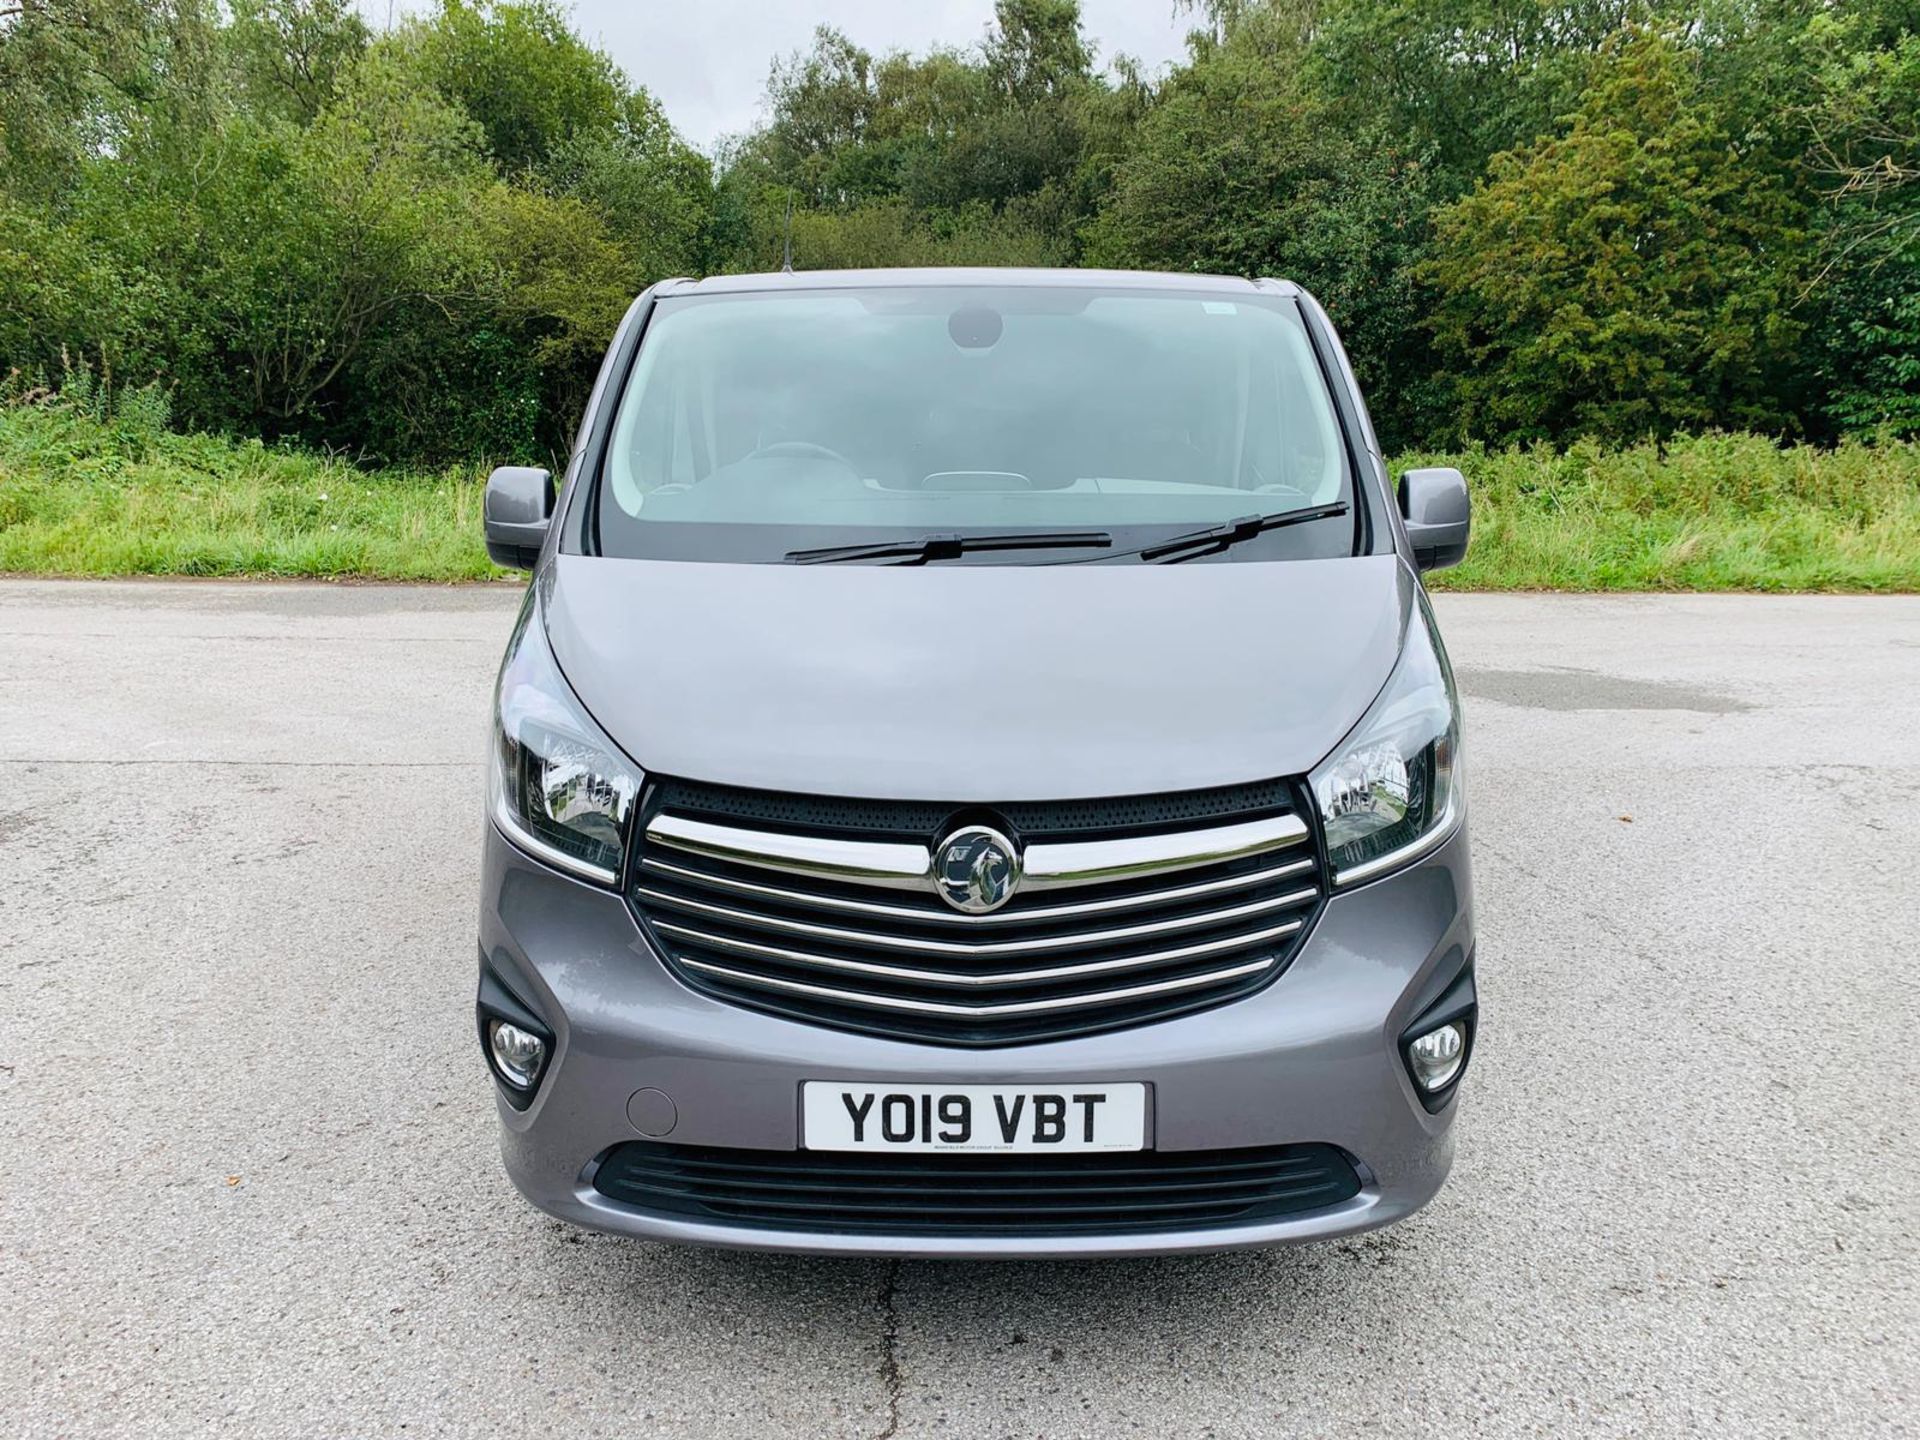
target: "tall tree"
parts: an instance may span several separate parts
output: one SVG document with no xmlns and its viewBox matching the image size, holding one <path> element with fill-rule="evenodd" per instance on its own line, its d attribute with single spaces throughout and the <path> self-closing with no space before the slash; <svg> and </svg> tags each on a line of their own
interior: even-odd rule
<svg viewBox="0 0 1920 1440">
<path fill-rule="evenodd" d="M 1241 15 L 1222 41 L 1201 37 L 1191 65 L 1173 77 L 1138 124 L 1133 146 L 1114 165 L 1111 188 L 1084 238 L 1089 263 L 1283 276 L 1306 284 L 1336 317 L 1388 443 L 1402 444 L 1421 435 L 1431 397 L 1421 303 L 1411 272 L 1421 255 L 1435 179 L 1426 155 L 1401 149 L 1393 137 L 1351 129 L 1335 120 L 1308 80 L 1307 35 L 1292 15 L 1267 9 Z"/>
<path fill-rule="evenodd" d="M 1625 440 L 1712 424 L 1778 430 L 1792 424 L 1792 407 L 1782 399 L 1801 324 L 1792 315 L 1805 258 L 1804 209 L 1772 169 L 1748 165 L 1701 95 L 1696 58 L 1671 32 L 1650 27 L 1629 30 L 1609 46 L 1566 133 L 1494 157 L 1487 181 L 1435 217 L 1436 250 L 1423 272 L 1440 294 L 1432 325 L 1440 353 L 1454 368 L 1464 430 L 1493 438 L 1562 438 L 1585 433 Z"/>
<path fill-rule="evenodd" d="M 611 130 L 620 118 L 629 85 L 607 54 L 587 44 L 574 32 L 557 0 L 439 0 L 439 6 L 411 33 L 425 78 L 481 125 L 490 155 L 507 174 L 544 166 L 558 147 L 579 133 Z"/>
<path fill-rule="evenodd" d="M 0 186 L 14 193 L 50 197 L 71 184 L 89 158 L 114 157 L 131 162 L 202 127 L 217 107 L 214 77 L 217 18 L 211 0 L 14 0 L 11 14 L 0 10 Z"/>
<path fill-rule="evenodd" d="M 982 50 L 987 75 L 995 90 L 1017 105 L 1064 97 L 1088 81 L 1093 58 L 1082 33 L 1079 0 L 996 0 L 994 24 Z"/>
<path fill-rule="evenodd" d="M 225 37 L 248 109 L 258 117 L 282 117 L 300 125 L 310 124 L 335 97 L 346 77 L 365 51 L 370 38 L 368 26 L 349 0 L 229 0 L 232 15 Z"/>
<path fill-rule="evenodd" d="M 1088 114 L 1106 95 L 1080 27 L 1079 0 L 1000 0 L 987 35 L 976 49 L 875 56 L 835 29 L 821 26 L 809 51 L 775 62 L 768 85 L 769 122 L 726 155 L 719 206 L 729 265 L 760 265 L 779 255 L 787 200 L 796 199 L 804 214 L 795 226 L 800 264 L 824 255 L 862 257 L 863 263 L 929 263 L 943 257 L 958 263 L 984 255 L 1029 261 L 1066 259 L 1084 199 L 1079 179 L 1085 157 Z"/>
<path fill-rule="evenodd" d="M 1821 222 L 1822 254 L 1816 289 L 1826 308 L 1822 375 L 1830 387 L 1824 404 L 1827 416 L 1842 428 L 1920 433 L 1920 36 L 1864 9 L 1845 15 L 1821 13 L 1807 26 L 1804 44 L 1818 58 L 1812 97 L 1806 111 L 1812 142 L 1810 165 L 1824 194 Z"/>
<path fill-rule="evenodd" d="M 1315 82 L 1348 120 L 1376 122 L 1410 148 L 1431 153 L 1451 188 L 1464 191 L 1492 155 L 1546 134 L 1576 104 L 1594 55 L 1629 19 L 1661 10 L 1661 0 L 1327 0 L 1316 6 L 1294 0 L 1285 8 L 1312 32 Z"/>
</svg>

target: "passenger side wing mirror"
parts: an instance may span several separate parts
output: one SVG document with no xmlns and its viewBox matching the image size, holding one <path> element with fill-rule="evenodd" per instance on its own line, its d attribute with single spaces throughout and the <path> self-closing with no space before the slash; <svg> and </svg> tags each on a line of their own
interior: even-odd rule
<svg viewBox="0 0 1920 1440">
<path fill-rule="evenodd" d="M 554 487 L 551 472 L 539 467 L 509 466 L 495 468 L 488 478 L 484 498 L 484 526 L 487 551 L 494 562 L 504 567 L 529 570 L 535 567 L 549 529 L 554 501 Z"/>
<path fill-rule="evenodd" d="M 1457 565 L 1467 554 L 1470 535 L 1470 505 L 1465 478 L 1459 470 L 1449 467 L 1407 469 L 1399 481 L 1398 498 L 1417 566 L 1422 572 Z"/>
</svg>

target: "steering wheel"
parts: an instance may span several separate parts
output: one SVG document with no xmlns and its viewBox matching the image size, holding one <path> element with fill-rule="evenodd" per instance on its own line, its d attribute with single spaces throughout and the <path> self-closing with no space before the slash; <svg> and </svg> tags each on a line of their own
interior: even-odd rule
<svg viewBox="0 0 1920 1440">
<path fill-rule="evenodd" d="M 793 440 L 772 443 L 759 447 L 744 458 L 750 460 L 765 458 L 798 458 L 823 460 L 838 464 L 850 471 L 854 471 L 856 467 L 842 455 L 826 446 L 807 441 Z"/>
</svg>

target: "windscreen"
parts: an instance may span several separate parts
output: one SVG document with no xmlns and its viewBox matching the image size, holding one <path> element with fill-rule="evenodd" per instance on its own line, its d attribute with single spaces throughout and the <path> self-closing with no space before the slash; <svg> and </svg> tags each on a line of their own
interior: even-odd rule
<svg viewBox="0 0 1920 1440">
<path fill-rule="evenodd" d="M 1117 559 L 1156 539 L 1247 517 L 1322 507 L 1341 513 L 1263 533 L 1204 557 L 1264 560 L 1351 554 L 1356 533 L 1342 432 L 1298 309 L 1289 298 L 1078 287 L 805 289 L 668 298 L 656 306 L 623 393 L 601 475 L 595 527 L 602 553 L 638 557 L 780 561 L 801 550 L 923 537 L 1049 535 L 1047 547 L 953 551 L 967 563 L 1030 564 Z M 1065 534 L 1101 535 L 1083 555 Z"/>
</svg>

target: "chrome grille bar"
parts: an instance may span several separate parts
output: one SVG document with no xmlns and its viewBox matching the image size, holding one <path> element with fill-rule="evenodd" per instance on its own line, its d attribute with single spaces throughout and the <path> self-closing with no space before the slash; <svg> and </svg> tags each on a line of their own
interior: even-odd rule
<svg viewBox="0 0 1920 1440">
<path fill-rule="evenodd" d="M 1315 862 L 1310 857 L 1259 870 L 1164 889 L 1126 892 L 1106 899 L 968 915 L 942 907 L 919 908 L 858 900 L 826 892 L 811 892 L 765 885 L 714 872 L 698 870 L 653 857 L 643 857 L 639 868 L 663 877 L 787 904 L 887 919 L 973 927 L 986 927 L 1047 922 L 1120 912 L 1141 907 L 1176 903 L 1272 883 L 1313 870 Z"/>
<path fill-rule="evenodd" d="M 710 995 L 807 1021 L 898 1038 L 965 1045 L 1017 1044 L 1141 1023 L 1249 994 L 1286 968 L 1328 892 L 1295 782 L 1250 784 L 1238 809 L 1222 793 L 1037 804 L 1015 810 L 1033 830 L 1021 851 L 1016 890 L 998 909 L 973 915 L 948 904 L 934 878 L 935 838 L 998 819 L 990 807 L 766 795 L 667 781 L 672 807 L 653 812 L 640 834 L 627 896 L 662 956 L 683 982 Z"/>
<path fill-rule="evenodd" d="M 702 946 L 814 968 L 837 970 L 894 980 L 953 987 L 1002 987 L 1049 982 L 1097 974 L 1167 965 L 1262 944 L 1298 932 L 1303 922 L 1295 920 L 1222 939 L 1138 955 L 1025 971 L 972 973 L 921 969 L 848 959 L 792 949 L 712 933 L 670 922 L 656 921 L 656 928 Z"/>
<path fill-rule="evenodd" d="M 636 887 L 636 895 L 676 909 L 747 927 L 773 930 L 821 941 L 869 946 L 884 950 L 972 959 L 1112 945 L 1218 925 L 1307 904 L 1317 897 L 1317 889 L 1309 888 L 1220 909 L 1178 916 L 1163 920 L 1101 930 L 1070 929 L 1062 933 L 1010 940 L 947 940 L 821 925 L 709 903 L 645 887 Z"/>
<path fill-rule="evenodd" d="M 1217 971 L 1107 991 L 1034 1000 L 980 1003 L 928 1001 L 909 997 L 840 990 L 772 976 L 733 970 L 707 962 L 689 959 L 681 961 L 689 968 L 749 986 L 809 995 L 861 1007 L 970 1018 L 1020 1015 L 1115 1004 L 1141 997 L 1171 993 L 1219 984 L 1274 968 L 1280 957 L 1273 956 Z"/>
<path fill-rule="evenodd" d="M 1029 890 L 1103 883 L 1229 862 L 1296 845 L 1307 839 L 1307 827 L 1296 815 L 1284 814 L 1238 824 L 1175 833 L 1065 844 L 1034 843 L 1024 851 L 1022 885 Z M 723 826 L 663 811 L 648 823 L 645 834 L 651 842 L 744 865 L 895 888 L 932 890 L 932 855 L 927 846 L 909 843 L 864 841 Z"/>
<path fill-rule="evenodd" d="M 1098 883 L 1234 861 L 1299 844 L 1308 837 L 1307 827 L 1296 815 L 1286 814 L 1238 824 L 1173 834 L 1153 835 L 1117 840 L 1061 844 L 1038 844 L 1028 847 L 1023 858 L 1023 887 L 1046 888 Z"/>
<path fill-rule="evenodd" d="M 723 826 L 663 812 L 651 820 L 645 830 L 648 841 L 745 865 L 813 876 L 895 888 L 926 888 L 930 885 L 931 855 L 926 846 L 902 843 L 856 841 Z"/>
</svg>

